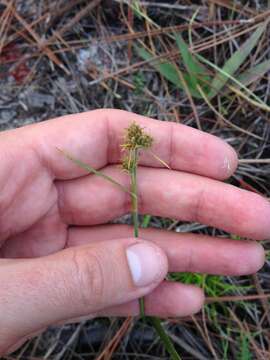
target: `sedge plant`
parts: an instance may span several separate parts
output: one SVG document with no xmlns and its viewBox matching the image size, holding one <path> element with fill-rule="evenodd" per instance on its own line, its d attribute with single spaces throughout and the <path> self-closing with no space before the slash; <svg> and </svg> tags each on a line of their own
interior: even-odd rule
<svg viewBox="0 0 270 360">
<path fill-rule="evenodd" d="M 166 163 L 150 151 L 154 140 L 152 136 L 146 133 L 143 128 L 133 121 L 125 131 L 123 144 L 121 145 L 124 155 L 122 159 L 122 169 L 130 176 L 130 190 L 118 183 L 112 178 L 93 168 L 88 164 L 86 164 L 75 158 L 64 150 L 57 149 L 69 159 L 85 170 L 98 176 L 100 176 L 117 186 L 123 191 L 128 192 L 131 198 L 131 208 L 133 223 L 133 230 L 135 239 L 139 237 L 139 224 L 138 201 L 137 178 L 139 160 L 141 152 L 147 150 L 151 152 L 152 155 L 164 165 L 168 167 Z M 181 358 L 177 352 L 169 336 L 164 328 L 160 319 L 156 317 L 145 317 L 144 300 L 142 297 L 139 301 L 141 318 L 149 320 L 155 329 L 164 345 L 172 360 L 181 360 Z"/>
</svg>

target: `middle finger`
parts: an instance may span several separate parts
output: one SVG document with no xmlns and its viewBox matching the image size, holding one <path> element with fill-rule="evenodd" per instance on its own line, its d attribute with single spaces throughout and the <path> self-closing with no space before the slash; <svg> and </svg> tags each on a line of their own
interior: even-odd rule
<svg viewBox="0 0 270 360">
<path fill-rule="evenodd" d="M 208 236 L 189 233 L 185 234 L 181 234 L 158 229 L 148 228 L 150 229 L 140 229 L 140 238 L 153 242 L 161 248 L 166 254 L 168 258 L 170 272 L 192 272 L 223 275 L 245 275 L 254 273 L 262 267 L 264 262 L 264 251 L 262 246 L 255 241 L 237 240 L 222 238 L 217 238 Z M 69 228 L 67 247 L 83 245 L 93 242 L 102 241 L 109 241 L 114 239 L 129 238 L 133 237 L 133 230 L 131 226 L 123 225 L 102 225 L 104 226 L 82 227 Z"/>
<path fill-rule="evenodd" d="M 257 194 L 211 179 L 196 175 L 170 170 L 140 167 L 138 173 L 139 213 L 149 213 L 153 215 L 188 221 L 194 221 L 222 229 L 241 236 L 260 240 L 270 236 L 270 206 L 267 200 Z M 71 225 L 94 225 L 104 223 L 131 211 L 130 195 L 108 181 L 96 175 L 89 175 L 82 178 L 57 182 L 59 193 L 59 208 L 63 221 Z M 104 168 L 103 172 L 125 186 L 129 188 L 129 177 L 115 165 Z"/>
</svg>

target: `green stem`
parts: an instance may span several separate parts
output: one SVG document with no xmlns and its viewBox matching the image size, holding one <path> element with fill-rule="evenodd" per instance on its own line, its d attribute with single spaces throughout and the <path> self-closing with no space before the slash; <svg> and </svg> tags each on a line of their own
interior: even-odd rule
<svg viewBox="0 0 270 360">
<path fill-rule="evenodd" d="M 130 170 L 131 182 L 131 191 L 132 195 L 131 199 L 132 203 L 132 213 L 134 232 L 134 237 L 137 238 L 139 234 L 139 226 L 138 211 L 137 176 L 137 170 L 138 158 L 139 154 L 138 153 L 138 149 L 133 149 L 130 154 L 131 158 L 131 164 L 133 164 Z M 164 345 L 172 360 L 182 360 L 175 349 L 173 344 L 171 340 L 162 326 L 160 319 L 155 317 L 149 317 L 155 329 Z M 145 318 L 144 300 L 142 297 L 139 301 L 140 307 L 140 314 L 142 318 Z"/>
<path fill-rule="evenodd" d="M 137 167 L 138 155 L 138 151 L 136 148 L 132 153 L 132 155 L 133 159 L 131 160 L 134 165 L 131 169 L 130 171 L 131 177 L 131 191 L 133 195 L 132 196 L 132 213 L 134 232 L 134 237 L 137 238 L 138 236 L 139 228 L 138 211 L 138 207 L 137 188 Z"/>
<path fill-rule="evenodd" d="M 175 360 L 181 360 L 181 358 L 179 354 L 177 352 L 170 338 L 164 329 L 159 318 L 155 317 L 150 317 L 151 322 L 159 336 L 163 343 L 167 351 L 170 355 L 170 359 Z"/>
<path fill-rule="evenodd" d="M 132 213 L 134 232 L 134 237 L 137 238 L 139 234 L 139 228 L 138 211 L 138 207 L 137 186 L 137 173 L 138 153 L 138 149 L 133 150 L 131 156 L 131 161 L 134 166 L 133 165 L 130 171 L 131 179 L 132 204 Z M 145 317 L 144 300 L 142 297 L 140 300 L 139 298 L 140 310 L 140 314 L 143 319 Z"/>
</svg>

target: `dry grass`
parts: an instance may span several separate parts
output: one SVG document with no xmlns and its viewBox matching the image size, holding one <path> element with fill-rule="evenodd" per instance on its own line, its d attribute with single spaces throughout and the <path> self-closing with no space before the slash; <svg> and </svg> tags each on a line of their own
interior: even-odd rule
<svg viewBox="0 0 270 360">
<path fill-rule="evenodd" d="M 32 0 L 2 1 L 0 6 L 0 126 L 2 130 L 65 114 L 106 107 L 119 108 L 166 120 L 179 122 L 196 127 L 225 139 L 238 151 L 241 161 L 237 171 L 230 181 L 237 186 L 260 193 L 269 198 L 270 164 L 269 128 L 270 84 L 270 65 L 265 71 L 257 70 L 256 66 L 270 60 L 269 24 L 264 30 L 256 45 L 232 76 L 241 80 L 240 74 L 249 75 L 248 91 L 229 80 L 213 98 L 193 97 L 189 86 L 177 87 L 159 72 L 158 65 L 170 62 L 183 73 L 185 66 L 173 36 L 174 31 L 181 31 L 194 57 L 199 55 L 221 68 L 224 64 L 269 16 L 269 1 L 231 1 L 216 0 L 206 1 L 133 1 L 135 5 L 141 3 L 136 9 L 126 6 L 132 2 L 105 0 L 36 1 Z M 269 267 L 269 241 L 265 241 L 268 258 L 266 265 L 256 276 L 236 278 L 216 277 L 182 274 L 179 279 L 203 286 L 209 296 L 208 303 L 202 313 L 192 318 L 168 321 L 166 325 L 184 359 L 270 359 L 269 332 L 270 328 L 269 305 L 270 282 Z M 168 358 L 151 327 L 144 323 L 118 319 L 102 319 L 80 324 L 51 329 L 22 347 L 15 355 L 7 358 L 30 359 L 34 358 L 55 359 L 135 359 Z M 231 236 L 218 230 L 197 224 L 187 224 L 177 221 L 153 217 L 149 220 L 151 226 L 167 228 L 173 231 L 191 231 L 222 236 Z M 151 59 L 144 60 L 138 56 L 134 46 L 144 47 L 151 55 Z M 210 78 L 214 77 L 216 70 L 204 63 Z M 130 221 L 127 215 L 123 221 Z"/>
</svg>

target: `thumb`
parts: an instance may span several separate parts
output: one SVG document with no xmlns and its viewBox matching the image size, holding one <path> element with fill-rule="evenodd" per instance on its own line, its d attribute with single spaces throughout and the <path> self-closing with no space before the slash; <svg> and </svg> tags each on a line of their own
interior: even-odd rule
<svg viewBox="0 0 270 360">
<path fill-rule="evenodd" d="M 0 353 L 32 333 L 57 322 L 88 315 L 107 307 L 127 302 L 145 295 L 153 290 L 164 278 L 168 269 L 167 258 L 163 251 L 152 243 L 136 239 L 121 239 L 94 243 L 84 246 L 69 248 L 55 254 L 41 258 L 26 260 L 0 260 L 0 267 Z"/>
</svg>

